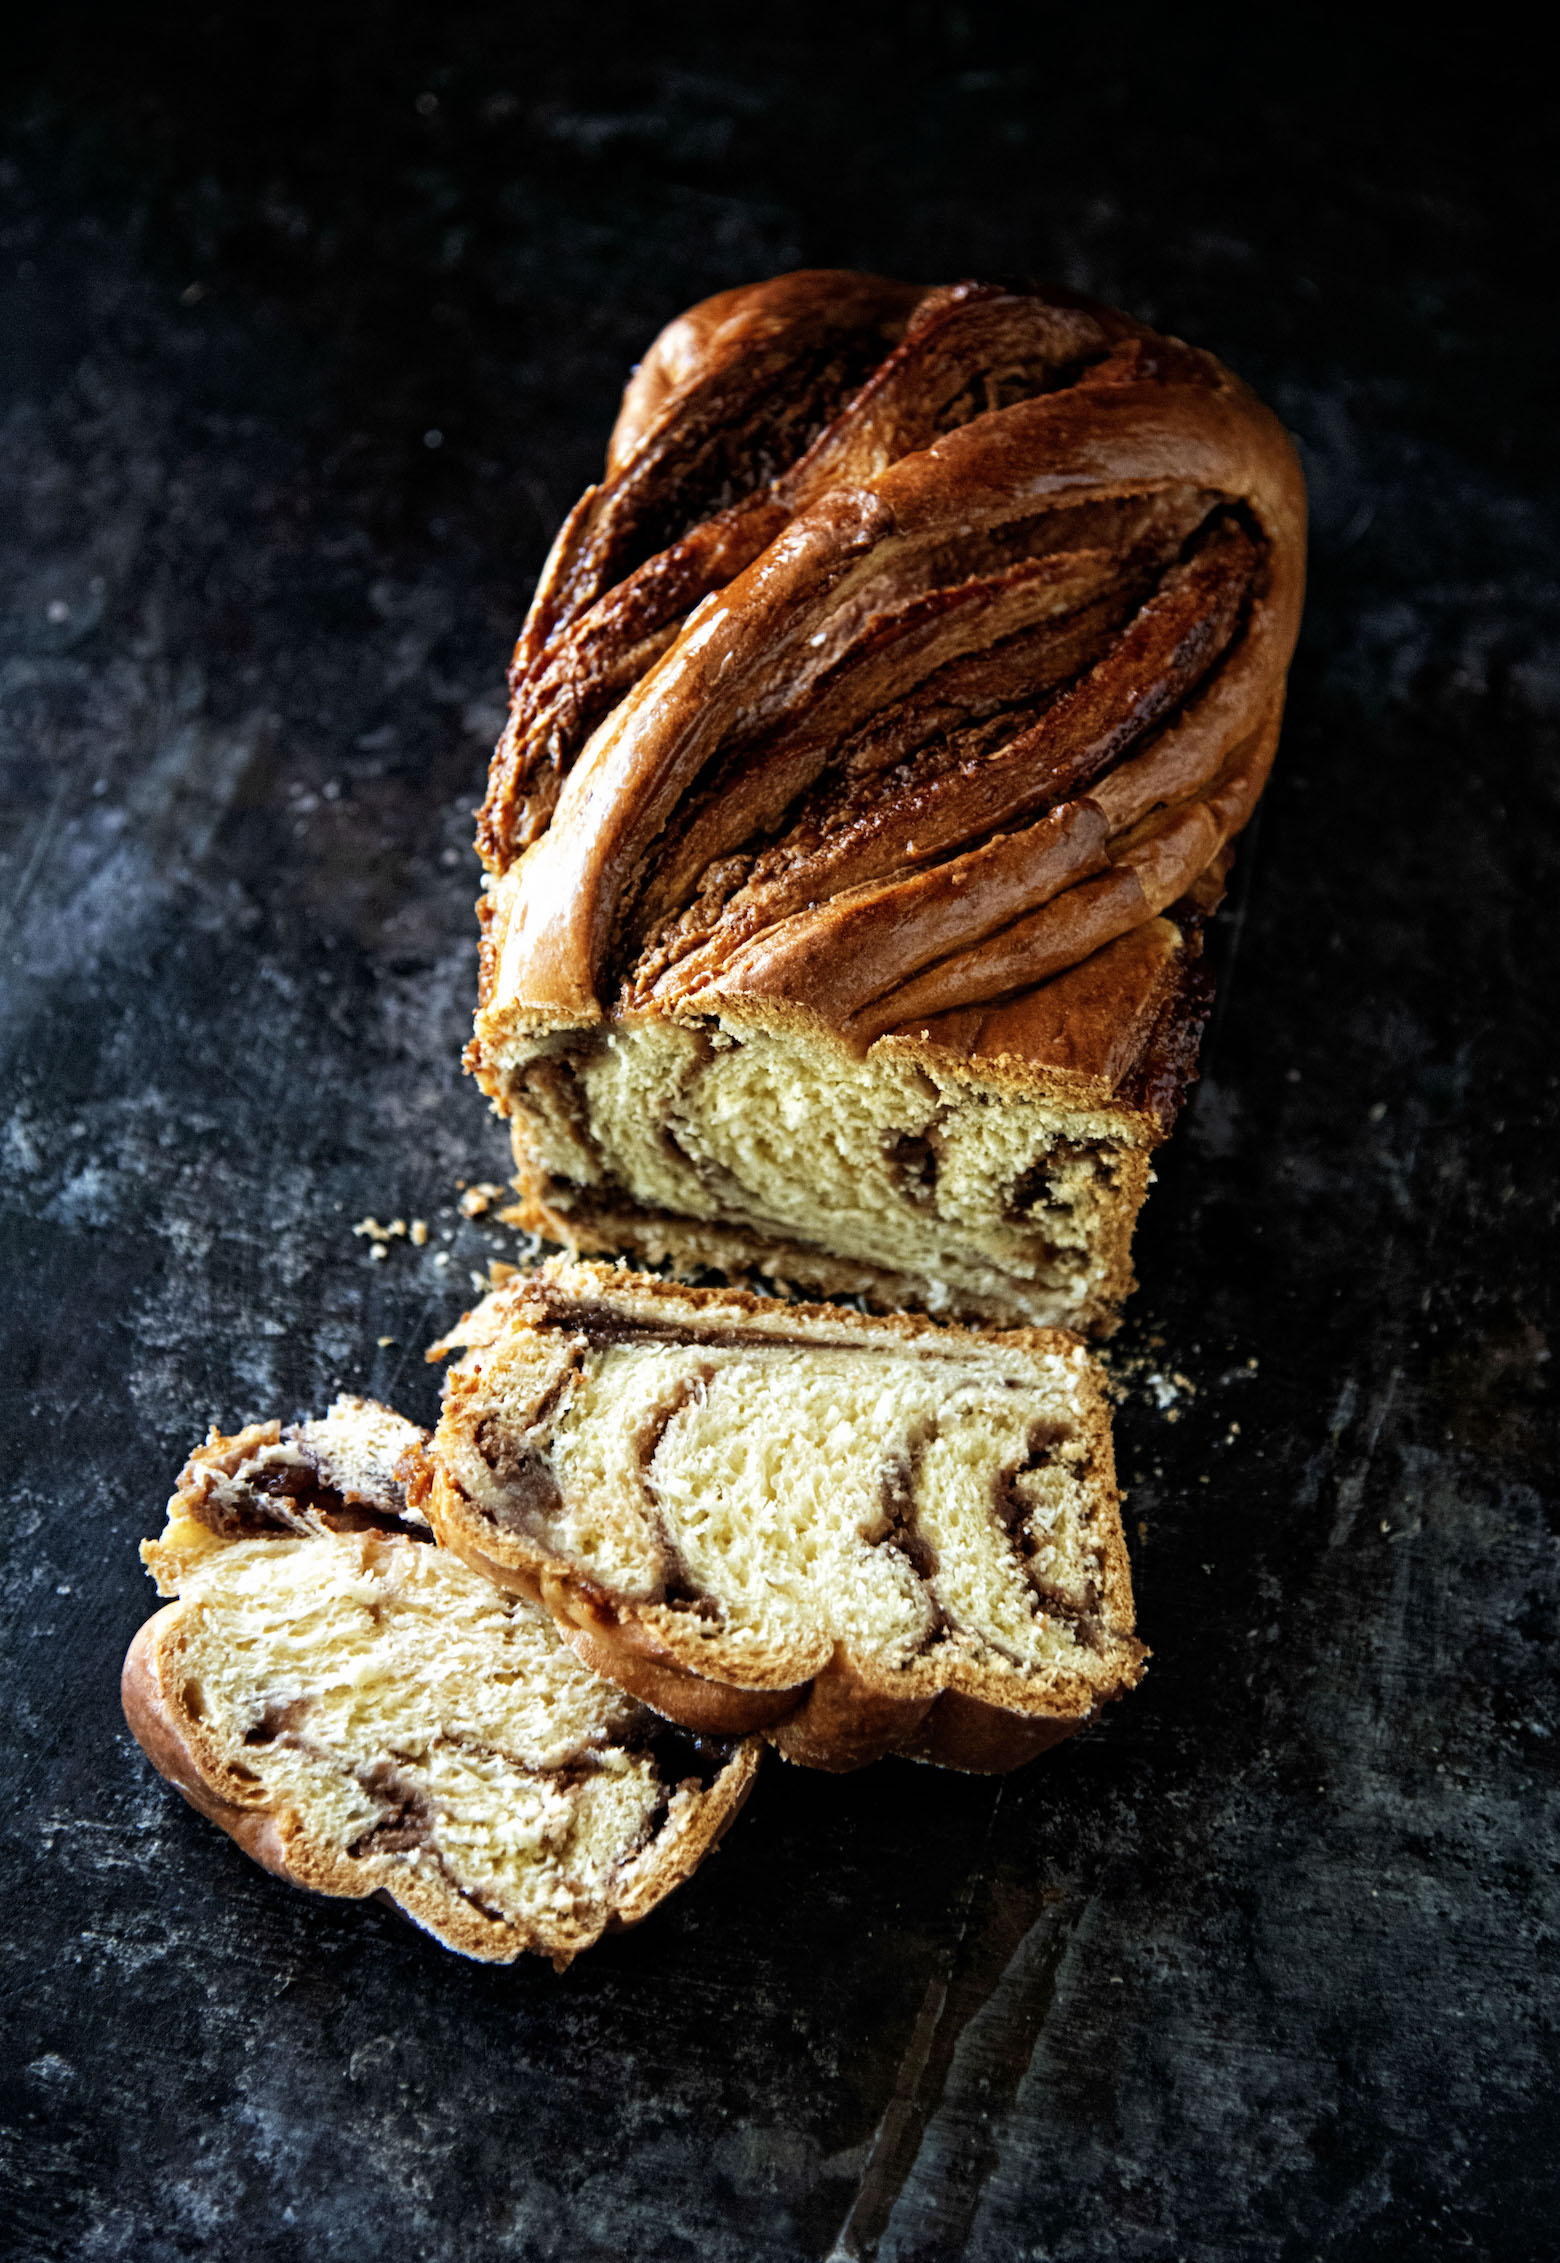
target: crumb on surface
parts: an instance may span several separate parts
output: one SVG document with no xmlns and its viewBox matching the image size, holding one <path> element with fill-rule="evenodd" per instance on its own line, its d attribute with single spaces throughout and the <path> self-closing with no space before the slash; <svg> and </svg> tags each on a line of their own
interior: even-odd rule
<svg viewBox="0 0 1560 2263">
<path fill-rule="evenodd" d="M 405 1238 L 409 1232 L 404 1218 L 396 1217 L 387 1224 L 382 1224 L 370 1214 L 354 1225 L 351 1230 L 354 1236 L 366 1237 L 377 1245 L 383 1245 L 392 1239 Z"/>
</svg>

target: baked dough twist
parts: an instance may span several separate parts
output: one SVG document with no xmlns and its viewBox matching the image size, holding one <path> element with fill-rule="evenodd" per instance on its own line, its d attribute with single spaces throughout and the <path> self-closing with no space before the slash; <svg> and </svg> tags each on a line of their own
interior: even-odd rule
<svg viewBox="0 0 1560 2263">
<path fill-rule="evenodd" d="M 482 995 L 470 1065 L 515 1126 L 535 1222 L 599 1243 L 603 1220 L 681 1217 L 738 1237 L 770 1234 L 911 1284 L 950 1276 L 832 1218 L 809 1235 L 725 1161 L 728 1186 L 701 1205 L 624 1168 L 580 1075 L 607 1037 L 673 1024 L 745 1043 L 758 1031 L 813 1047 L 835 1084 L 886 1043 L 937 1080 L 981 1055 L 1032 1094 L 1137 1110 L 1116 1144 L 1144 1149 L 1165 1132 L 1195 1055 L 1197 934 L 1273 760 L 1303 591 L 1305 496 L 1295 453 L 1274 415 L 1210 355 L 1065 295 L 969 282 L 921 293 L 873 277 L 822 273 L 726 293 L 671 325 L 629 387 L 601 486 L 589 490 L 561 530 L 515 656 L 512 717 L 495 757 L 479 838 L 488 867 Z M 1101 1321 L 1129 1281 L 1119 1214 L 1101 1229 L 1091 1285 L 1058 1303 L 954 1281 L 956 1302 L 1013 1316 Z M 1151 1094 L 1154 1043 L 1173 1065 Z M 1089 963 L 1094 976 L 1068 992 L 1057 981 Z"/>
</svg>

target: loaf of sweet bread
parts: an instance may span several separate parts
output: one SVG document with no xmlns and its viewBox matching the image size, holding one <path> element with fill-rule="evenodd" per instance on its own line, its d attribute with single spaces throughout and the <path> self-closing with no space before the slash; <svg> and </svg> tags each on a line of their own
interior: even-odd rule
<svg viewBox="0 0 1560 2263">
<path fill-rule="evenodd" d="M 1275 417 L 1213 357 L 1065 293 L 969 283 L 924 291 L 870 276 L 812 271 L 720 295 L 669 326 L 629 385 L 601 481 L 562 527 L 515 654 L 510 722 L 495 755 L 478 839 L 486 864 L 481 1002 L 468 1062 L 512 1127 L 527 1222 L 577 1248 L 626 1249 L 683 1267 L 754 1268 L 834 1294 L 1010 1321 L 1107 1330 L 1131 1281 L 1129 1245 L 1150 1165 L 1192 1073 L 1207 1000 L 1199 935 L 1273 759 L 1303 590 L 1304 491 L 1293 449 Z"/>
<path fill-rule="evenodd" d="M 141 1628 L 126 1659 L 122 1693 L 129 1726 L 158 1769 L 261 1864 L 288 1881 L 329 1895 L 386 1897 L 444 1944 L 477 1959 L 504 1962 L 536 1949 L 562 1967 L 609 1928 L 633 1924 L 690 1875 L 746 1797 L 761 1750 L 755 1741 L 689 1738 L 594 1672 L 559 1641 L 548 1614 L 521 1594 L 502 1592 L 432 1541 L 403 1481 L 427 1435 L 370 1401 L 339 1400 L 325 1419 L 283 1433 L 276 1422 L 209 1439 L 184 1469 L 163 1536 L 141 1550 L 163 1594 L 179 1597 Z"/>
<path fill-rule="evenodd" d="M 544 1601 L 581 1658 L 693 1732 L 735 1735 L 762 1729 L 789 1759 L 848 1769 L 893 1751 L 964 1769 L 1009 1769 L 1070 1734 L 1138 1680 L 1146 1654 L 1137 1641 L 1101 1376 L 1079 1343 L 1060 1332 L 992 1332 L 687 1287 L 596 1263 L 558 1261 L 488 1297 L 434 1353 L 460 1349 L 418 1495 L 441 1541 L 491 1580 Z"/>
</svg>

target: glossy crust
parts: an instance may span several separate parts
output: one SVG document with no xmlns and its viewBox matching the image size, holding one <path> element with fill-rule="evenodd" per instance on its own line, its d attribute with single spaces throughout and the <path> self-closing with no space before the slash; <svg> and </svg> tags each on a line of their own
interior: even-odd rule
<svg viewBox="0 0 1560 2263">
<path fill-rule="evenodd" d="M 272 1805 L 256 1778 L 224 1752 L 221 1740 L 189 1710 L 184 1652 L 190 1606 L 176 1600 L 147 1620 L 131 1643 L 122 1671 L 121 1692 L 126 1723 L 152 1764 L 192 1806 L 232 1837 L 250 1858 L 288 1884 L 334 1897 L 383 1899 L 455 1951 L 481 1961 L 510 1962 L 526 1950 L 548 1955 L 559 1970 L 602 1935 L 637 1923 L 690 1876 L 724 1833 L 749 1794 L 763 1748 L 753 1739 L 738 1746 L 705 1789 L 679 1793 L 655 1837 L 621 1870 L 602 1923 L 581 1912 L 560 1913 L 533 1927 L 491 1915 L 421 1865 L 399 1865 L 387 1879 L 384 1864 L 354 1858 L 322 1840 L 297 1807 Z M 211 1476 L 253 1465 L 256 1452 L 275 1443 L 279 1427 L 272 1422 L 226 1438 L 215 1433 L 187 1464 L 169 1507 L 168 1531 L 143 1551 L 166 1591 L 201 1544 L 198 1530 L 212 1512 Z M 328 1500 L 313 1529 L 365 1529 Z M 389 1547 L 425 1546 L 427 1542 L 397 1535 L 380 1543 Z"/>
<path fill-rule="evenodd" d="M 863 1043 L 926 1014 L 1021 992 L 1160 913 L 1194 883 L 1248 818 L 1272 760 L 1303 588 L 1304 496 L 1292 448 L 1276 418 L 1211 357 L 1147 335 L 1099 309 L 1096 359 L 1075 383 L 988 412 L 885 464 L 849 442 L 855 425 L 872 421 L 859 397 L 835 426 L 831 474 L 757 559 L 683 621 L 673 642 L 579 749 L 546 824 L 523 859 L 496 824 L 487 839 L 495 881 L 477 1064 L 508 1034 L 590 1024 L 612 1010 L 711 1011 L 722 997 L 778 996 L 810 1008 Z M 1149 576 L 1149 596 L 1031 720 L 977 763 L 898 788 L 791 858 L 795 879 L 767 874 L 740 915 L 642 965 L 621 1005 L 603 988 L 637 901 L 687 905 L 700 861 L 727 855 L 818 786 L 843 739 L 886 715 L 947 648 L 944 669 L 1060 617 L 1129 585 L 1151 511 L 1159 513 L 1157 562 L 1185 523 L 1196 541 Z M 995 577 L 936 586 L 974 560 L 979 539 L 1020 556 Z M 1039 299 L 1002 298 L 1012 321 L 1086 320 Z M 724 784 L 708 768 L 726 741 L 754 747 Z M 889 640 L 895 666 L 862 667 L 862 641 Z M 963 286 L 965 323 L 992 311 L 975 286 Z"/>
<path fill-rule="evenodd" d="M 557 1178 L 540 1162 L 525 1077 L 541 1046 L 667 1017 L 725 1030 L 798 1029 L 857 1058 L 883 1045 L 941 1075 L 962 1060 L 974 1083 L 1122 1108 L 1121 1137 L 1144 1151 L 1165 1135 L 1193 1066 L 1206 996 L 1184 984 L 1177 1028 L 1136 1015 L 1131 981 L 1112 1002 L 1117 944 L 1170 921 L 1192 900 L 1214 895 L 1273 761 L 1303 596 L 1306 498 L 1294 450 L 1277 419 L 1215 358 L 1066 293 L 963 283 L 926 291 L 833 273 L 780 277 L 693 308 L 662 336 L 628 390 L 604 479 L 563 532 L 516 653 L 511 722 L 495 758 L 479 841 L 487 864 L 481 998 L 468 1064 L 512 1126 L 530 1222 L 580 1248 L 629 1247 L 686 1264 L 764 1265 L 835 1294 L 849 1286 L 889 1303 L 926 1296 L 928 1283 L 742 1228 L 652 1212 Z M 822 336 L 886 354 L 790 461 L 779 444 L 742 456 L 753 400 L 732 390 L 743 338 L 763 338 L 773 399 L 795 398 L 789 445 L 829 406 L 815 370 Z M 1104 1331 L 1131 1282 L 1125 1254 L 1147 1169 L 1108 1222 L 1102 1293 L 1076 1324 Z M 687 479 L 663 470 L 703 446 L 725 416 L 737 471 L 702 517 Z M 1034 1301 L 962 1298 L 971 1316 L 1021 1318 Z M 991 1024 L 972 1048 L 961 1023 L 977 1011 Z"/>
<path fill-rule="evenodd" d="M 1094 1679 L 1059 1671 L 1044 1686 L 1002 1662 L 945 1646 L 907 1666 L 890 1667 L 838 1644 L 825 1666 L 797 1682 L 780 1654 L 766 1668 L 744 1661 L 740 1683 L 697 1618 L 613 1592 L 528 1538 L 500 1529 L 476 1510 L 454 1472 L 484 1409 L 483 1355 L 513 1327 L 586 1325 L 588 1313 L 604 1311 L 638 1329 L 670 1328 L 692 1343 L 701 1331 L 848 1345 L 889 1341 L 930 1350 L 976 1340 L 972 1332 L 909 1315 L 870 1317 L 836 1307 L 788 1303 L 737 1289 L 700 1290 L 606 1266 L 554 1262 L 532 1281 L 491 1297 L 428 1356 L 464 1349 L 446 1384 L 445 1408 L 416 1495 L 440 1539 L 491 1580 L 541 1600 L 582 1659 L 657 1710 L 696 1733 L 742 1735 L 763 1731 L 787 1759 L 826 1770 L 851 1770 L 892 1752 L 959 1769 L 1006 1772 L 1074 1733 L 1141 1678 L 1149 1654 L 1135 1638 L 1130 1572 L 1119 1512 L 1108 1410 L 1099 1376 L 1074 1338 L 1060 1331 L 1008 1330 L 997 1340 L 1021 1352 L 1074 1357 L 1085 1372 L 1080 1434 L 1086 1445 L 1099 1564 L 1097 1621 L 1111 1670 Z"/>
<path fill-rule="evenodd" d="M 479 826 L 479 846 L 500 863 L 546 828 L 572 742 L 672 638 L 687 608 L 758 554 L 788 513 L 771 495 L 765 473 L 790 460 L 901 334 L 921 294 L 915 287 L 849 271 L 805 270 L 763 286 L 719 293 L 668 324 L 630 380 L 610 442 L 605 479 L 583 494 L 556 537 L 510 665 L 512 713 L 497 750 Z"/>
</svg>

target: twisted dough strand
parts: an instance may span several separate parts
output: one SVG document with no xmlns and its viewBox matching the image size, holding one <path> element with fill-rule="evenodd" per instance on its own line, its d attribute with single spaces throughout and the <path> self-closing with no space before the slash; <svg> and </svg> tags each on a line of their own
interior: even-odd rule
<svg viewBox="0 0 1560 2263">
<path fill-rule="evenodd" d="M 1176 901 L 1245 823 L 1271 762 L 1303 592 L 1304 492 L 1293 450 L 1274 416 L 1212 357 L 1060 297 L 967 284 L 924 295 L 871 278 L 801 276 L 729 295 L 675 324 L 632 384 L 609 458 L 609 476 L 566 524 L 518 650 L 514 712 L 495 764 L 483 835 L 493 875 L 478 1060 L 487 1037 L 595 1024 L 608 1012 L 711 1012 L 725 996 L 790 1000 L 864 1044 L 883 1031 L 1044 982 Z M 808 424 L 869 336 L 877 362 L 818 430 Z"/>
</svg>

